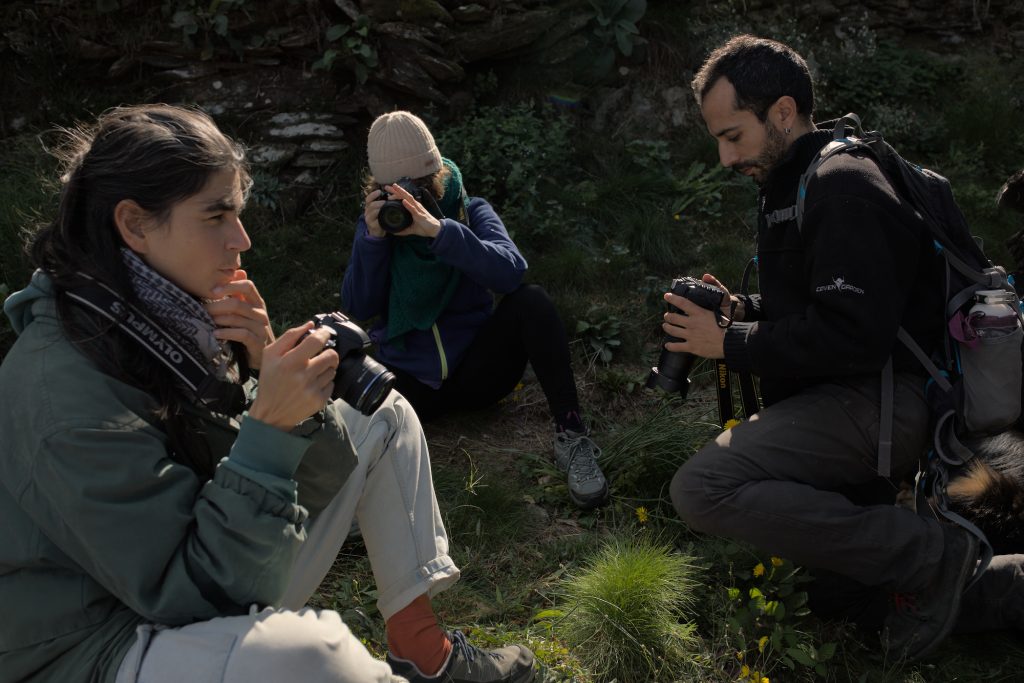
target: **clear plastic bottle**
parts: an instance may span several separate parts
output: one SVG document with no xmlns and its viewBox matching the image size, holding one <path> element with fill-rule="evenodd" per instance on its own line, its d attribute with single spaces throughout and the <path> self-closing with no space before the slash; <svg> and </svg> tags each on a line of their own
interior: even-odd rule
<svg viewBox="0 0 1024 683">
<path fill-rule="evenodd" d="M 975 293 L 975 302 L 969 313 L 971 325 L 979 337 L 985 338 L 1000 337 L 1010 334 L 1019 326 L 1018 314 L 1015 308 L 1017 301 L 1015 293 L 1000 289 L 1001 290 L 980 290 Z"/>
</svg>

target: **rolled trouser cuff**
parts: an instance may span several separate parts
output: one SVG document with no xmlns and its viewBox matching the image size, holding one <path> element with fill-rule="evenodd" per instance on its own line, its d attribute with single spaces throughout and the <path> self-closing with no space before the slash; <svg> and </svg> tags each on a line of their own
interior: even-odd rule
<svg viewBox="0 0 1024 683">
<path fill-rule="evenodd" d="M 442 555 L 418 567 L 408 580 L 388 588 L 386 592 L 380 593 L 377 604 L 379 610 L 386 621 L 421 595 L 426 594 L 431 597 L 455 584 L 460 576 L 460 571 L 451 558 L 447 555 Z"/>
</svg>

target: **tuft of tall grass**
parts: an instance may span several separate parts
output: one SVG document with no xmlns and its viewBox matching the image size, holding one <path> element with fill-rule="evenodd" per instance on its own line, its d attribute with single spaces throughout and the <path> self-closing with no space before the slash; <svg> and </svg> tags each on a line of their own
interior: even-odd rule
<svg viewBox="0 0 1024 683">
<path fill-rule="evenodd" d="M 647 537 L 620 537 L 607 542 L 580 571 L 563 581 L 564 600 L 563 617 L 552 626 L 573 653 L 600 680 L 615 680 L 621 682 L 680 679 L 689 666 L 699 643 L 693 625 L 683 620 L 693 606 L 697 588 L 695 559 Z"/>
<path fill-rule="evenodd" d="M 676 470 L 700 447 L 719 431 L 712 405 L 703 401 L 702 392 L 694 389 L 691 393 L 691 399 L 683 403 L 676 398 L 658 397 L 647 411 L 615 429 L 604 437 L 602 467 L 619 495 L 647 499 L 667 499 L 668 484 Z"/>
</svg>

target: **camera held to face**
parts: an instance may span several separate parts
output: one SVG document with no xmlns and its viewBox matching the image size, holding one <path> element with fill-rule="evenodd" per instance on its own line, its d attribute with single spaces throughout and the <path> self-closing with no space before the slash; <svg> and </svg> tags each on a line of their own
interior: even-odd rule
<svg viewBox="0 0 1024 683">
<path fill-rule="evenodd" d="M 340 398 L 366 416 L 374 413 L 387 396 L 395 381 L 395 375 L 365 353 L 371 342 L 366 332 L 340 312 L 313 315 L 314 328 L 327 327 L 331 334 L 324 348 L 332 348 L 338 353 L 340 361 L 335 376 L 332 398 Z"/>
<path fill-rule="evenodd" d="M 657 366 L 652 368 L 646 384 L 648 388 L 658 387 L 669 392 L 678 391 L 684 400 L 687 396 L 689 385 L 689 375 L 697 357 L 687 352 L 672 352 L 665 349 L 664 344 L 670 342 L 686 341 L 666 334 L 662 343 L 662 349 Z M 692 277 L 678 277 L 673 280 L 670 287 L 672 293 L 686 298 L 711 311 L 719 310 L 726 292 L 719 288 Z M 681 310 L 669 303 L 668 311 L 685 315 Z"/>
<path fill-rule="evenodd" d="M 381 198 L 384 202 L 378 214 L 378 222 L 382 230 L 389 233 L 396 233 L 406 229 L 413 223 L 413 216 L 405 207 L 401 199 L 392 199 L 382 184 L 380 188 Z M 389 185 L 397 185 L 406 191 L 429 212 L 440 219 L 442 215 L 432 194 L 428 189 L 421 187 L 408 177 L 403 177 Z"/>
</svg>

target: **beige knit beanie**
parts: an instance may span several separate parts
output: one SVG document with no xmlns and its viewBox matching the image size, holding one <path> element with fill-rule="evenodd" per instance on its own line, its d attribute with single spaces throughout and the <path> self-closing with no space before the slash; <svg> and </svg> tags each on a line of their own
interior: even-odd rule
<svg viewBox="0 0 1024 683">
<path fill-rule="evenodd" d="M 441 156 L 430 131 L 421 119 L 407 111 L 396 111 L 381 115 L 374 122 L 369 131 L 367 149 L 370 171 L 377 183 L 389 184 L 403 177 L 416 178 L 431 175 L 442 168 Z"/>
</svg>

